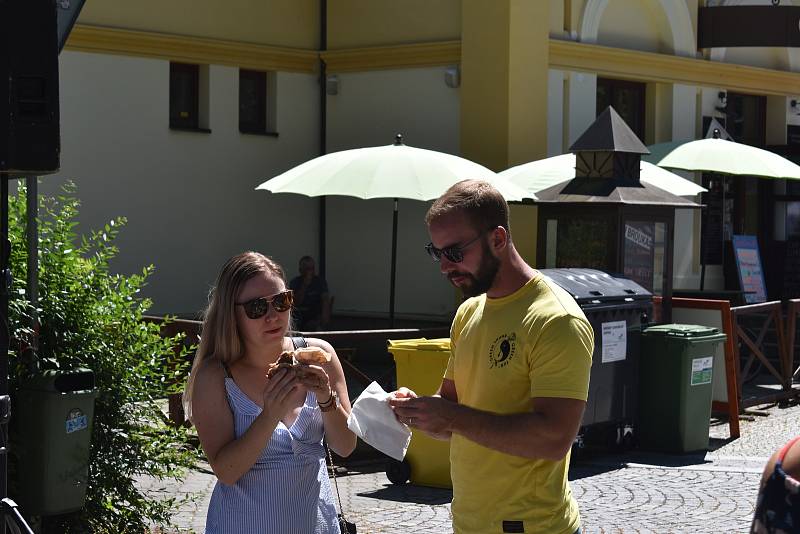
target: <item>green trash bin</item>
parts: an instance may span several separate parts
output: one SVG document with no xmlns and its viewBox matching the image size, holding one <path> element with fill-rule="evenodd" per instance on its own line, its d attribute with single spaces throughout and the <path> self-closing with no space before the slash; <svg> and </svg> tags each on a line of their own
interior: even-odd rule
<svg viewBox="0 0 800 534">
<path fill-rule="evenodd" d="M 667 324 L 647 328 L 643 331 L 641 340 L 639 421 L 636 431 L 641 449 L 668 452 L 686 452 L 707 449 L 712 396 L 712 373 L 714 357 L 718 345 L 726 340 L 726 335 L 711 327 L 697 325 Z"/>
<path fill-rule="evenodd" d="M 12 420 L 15 431 L 13 452 L 18 459 L 19 483 L 18 503 L 26 515 L 54 515 L 78 510 L 84 506 L 88 477 L 89 451 L 96 393 L 93 372 L 87 369 L 76 369 L 69 371 L 46 371 L 23 382 L 17 392 L 12 412 Z"/>
</svg>

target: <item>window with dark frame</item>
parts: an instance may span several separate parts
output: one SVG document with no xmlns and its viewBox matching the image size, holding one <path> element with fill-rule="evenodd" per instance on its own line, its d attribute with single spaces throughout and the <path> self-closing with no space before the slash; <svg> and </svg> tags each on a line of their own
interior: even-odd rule
<svg viewBox="0 0 800 534">
<path fill-rule="evenodd" d="M 199 129 L 198 117 L 199 113 L 199 66 L 195 64 L 171 63 L 170 62 L 170 128 L 183 129 Z"/>
<path fill-rule="evenodd" d="M 262 71 L 256 71 L 240 69 L 239 82 L 239 130 L 243 133 L 263 134 L 267 132 L 267 73 Z"/>
<path fill-rule="evenodd" d="M 645 102 L 646 84 L 638 82 L 597 77 L 596 112 L 598 116 L 609 106 L 613 107 L 643 143 L 645 139 Z"/>
</svg>

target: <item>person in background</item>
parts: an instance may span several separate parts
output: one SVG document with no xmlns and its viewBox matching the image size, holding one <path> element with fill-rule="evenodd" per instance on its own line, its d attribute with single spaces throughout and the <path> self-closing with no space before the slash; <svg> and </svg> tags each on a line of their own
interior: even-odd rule
<svg viewBox="0 0 800 534">
<path fill-rule="evenodd" d="M 751 527 L 751 534 L 786 534 L 800 532 L 800 435 L 791 440 L 772 455 L 764 469 L 757 499 L 755 511 Z"/>
<path fill-rule="evenodd" d="M 270 258 L 256 252 L 245 252 L 228 260 L 221 270 L 204 316 L 200 342 L 186 386 L 183 402 L 187 414 L 196 427 L 200 443 L 217 479 L 208 508 L 206 534 L 251 534 L 257 532 L 339 534 L 340 530 L 326 466 L 326 449 L 322 438 L 339 456 L 347 456 L 355 449 L 356 437 L 347 427 L 350 405 L 343 371 L 335 351 L 326 341 L 310 338 L 305 340 L 308 346 L 323 349 L 332 357 L 326 364 L 305 366 L 302 375 L 283 368 L 269 378 L 267 372 L 283 352 L 302 345 L 302 338 L 287 338 L 293 294 L 286 287 L 283 269 Z"/>
<path fill-rule="evenodd" d="M 457 183 L 433 203 L 425 218 L 432 241 L 425 247 L 449 281 L 469 298 L 459 306 L 451 328 L 451 355 L 438 393 L 424 397 L 402 387 L 389 399 L 399 420 L 432 436 L 450 440 L 453 527 L 456 534 L 525 533 L 572 534 L 580 531 L 579 511 L 567 479 L 571 447 L 579 429 L 587 400 L 593 343 L 593 330 L 574 298 L 523 261 L 511 238 L 507 202 L 488 182 L 469 180 Z"/>
<path fill-rule="evenodd" d="M 313 331 L 323 329 L 328 326 L 330 319 L 330 299 L 327 282 L 321 277 L 316 274 L 315 261 L 311 256 L 303 256 L 299 262 L 299 275 L 290 280 L 289 287 L 294 291 L 295 299 L 294 317 L 295 327 L 298 331 Z"/>
</svg>

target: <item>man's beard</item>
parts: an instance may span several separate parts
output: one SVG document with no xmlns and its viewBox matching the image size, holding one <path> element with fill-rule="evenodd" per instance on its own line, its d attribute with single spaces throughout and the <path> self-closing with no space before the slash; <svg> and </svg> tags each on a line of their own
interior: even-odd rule
<svg viewBox="0 0 800 534">
<path fill-rule="evenodd" d="M 449 274 L 448 278 L 459 276 L 466 277 L 470 282 L 459 287 L 466 297 L 472 297 L 480 295 L 487 292 L 493 284 L 500 267 L 500 260 L 492 254 L 487 244 L 483 241 L 482 246 L 482 259 L 477 271 L 474 275 L 470 273 L 462 272 L 454 272 Z"/>
</svg>

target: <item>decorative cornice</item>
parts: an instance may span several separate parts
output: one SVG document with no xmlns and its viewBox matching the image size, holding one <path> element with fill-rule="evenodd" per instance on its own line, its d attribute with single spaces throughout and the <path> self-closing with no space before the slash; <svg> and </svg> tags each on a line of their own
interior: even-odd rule
<svg viewBox="0 0 800 534">
<path fill-rule="evenodd" d="M 325 51 L 320 54 L 326 65 L 327 72 L 332 73 L 366 71 L 386 69 L 415 68 L 459 64 L 461 59 L 461 41 L 446 41 L 440 42 L 337 50 Z"/>
<path fill-rule="evenodd" d="M 549 49 L 549 65 L 554 69 L 595 73 L 599 75 L 643 81 L 649 81 L 724 88 L 731 91 L 752 94 L 785 96 L 800 94 L 800 73 L 782 71 L 689 58 L 551 39 Z"/>
<path fill-rule="evenodd" d="M 82 25 L 75 25 L 65 46 L 68 50 L 156 58 L 193 63 L 229 65 L 253 69 L 314 73 L 320 56 L 325 60 L 330 73 L 425 67 L 458 64 L 461 59 L 461 42 L 453 41 L 326 51 L 321 53 L 315 51 L 174 35 Z M 725 88 L 732 91 L 765 95 L 800 95 L 800 73 L 782 71 L 581 43 L 551 39 L 549 46 L 549 66 L 555 69 L 596 73 L 600 75 L 627 79 Z"/>
<path fill-rule="evenodd" d="M 317 51 L 218 40 L 196 37 L 171 35 L 148 32 L 82 25 L 75 25 L 65 46 L 69 50 L 109 54 L 115 54 L 154 58 L 191 63 L 227 65 L 251 69 L 302 72 L 315 72 L 318 61 Z"/>
</svg>

